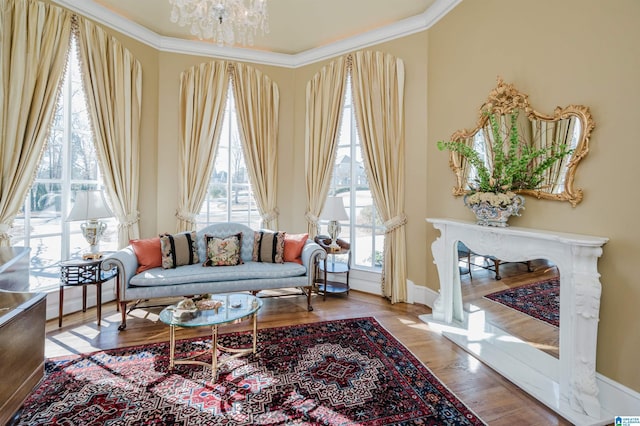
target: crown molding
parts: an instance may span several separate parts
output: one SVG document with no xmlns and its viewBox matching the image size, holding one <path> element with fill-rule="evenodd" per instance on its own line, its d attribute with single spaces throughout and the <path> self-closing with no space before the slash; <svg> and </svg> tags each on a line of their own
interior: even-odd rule
<svg viewBox="0 0 640 426">
<path fill-rule="evenodd" d="M 162 36 L 121 16 L 97 3 L 85 0 L 51 0 L 55 3 L 72 11 L 128 36 L 160 51 L 220 58 L 291 68 L 300 67 L 383 42 L 410 35 L 428 29 L 459 4 L 463 0 L 437 0 L 422 14 L 364 33 L 317 48 L 294 54 L 287 54 L 242 48 L 220 47 L 212 43 L 198 40 L 187 40 L 171 37 Z"/>
</svg>

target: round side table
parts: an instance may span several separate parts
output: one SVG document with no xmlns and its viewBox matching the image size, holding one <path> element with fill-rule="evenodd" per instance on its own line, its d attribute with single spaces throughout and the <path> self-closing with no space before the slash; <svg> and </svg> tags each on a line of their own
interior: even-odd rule
<svg viewBox="0 0 640 426">
<path fill-rule="evenodd" d="M 101 264 L 104 258 L 83 260 L 81 259 L 65 261 L 61 263 L 61 269 L 59 295 L 59 327 L 63 326 L 62 325 L 64 293 L 64 288 L 68 286 L 82 286 L 82 311 L 86 313 L 87 285 L 96 285 L 97 326 L 100 326 L 101 322 L 102 284 L 116 277 L 117 273 L 117 268 L 106 272 L 101 269 Z"/>
<path fill-rule="evenodd" d="M 349 293 L 349 280 L 351 257 L 350 244 L 343 240 L 337 238 L 336 242 L 341 249 L 335 250 L 330 247 L 331 239 L 325 236 L 317 236 L 314 241 L 322 246 L 328 254 L 323 261 L 318 263 L 317 270 L 323 273 L 323 278 L 316 281 L 318 285 L 318 292 L 323 294 L 324 301 L 327 293 L 334 294 L 345 293 Z M 345 274 L 345 280 L 343 281 L 328 279 L 327 273 L 332 274 Z M 347 255 L 347 262 L 336 262 L 336 256 Z"/>
</svg>

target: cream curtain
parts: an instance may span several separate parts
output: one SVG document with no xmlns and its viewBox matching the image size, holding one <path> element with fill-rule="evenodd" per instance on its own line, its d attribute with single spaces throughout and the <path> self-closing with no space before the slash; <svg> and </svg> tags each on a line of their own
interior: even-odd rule
<svg viewBox="0 0 640 426">
<path fill-rule="evenodd" d="M 531 120 L 531 129 L 534 136 L 532 139 L 536 144 L 533 148 L 537 149 L 542 148 L 550 149 L 549 153 L 554 153 L 559 145 L 566 145 L 570 149 L 575 149 L 575 144 L 576 140 L 573 136 L 577 120 L 576 116 L 555 121 L 535 120 Z M 556 194 L 562 193 L 565 189 L 565 181 L 567 170 L 567 164 L 572 156 L 566 156 L 553 164 L 546 172 L 544 181 L 541 184 L 540 189 L 545 192 Z M 538 165 L 537 161 L 534 166 Z"/>
<path fill-rule="evenodd" d="M 360 136 L 365 166 L 375 205 L 386 225 L 382 279 L 382 294 L 393 303 L 407 301 L 406 277 L 406 247 L 405 226 L 407 221 L 404 211 L 405 190 L 404 185 L 405 168 L 404 151 L 404 113 L 403 109 L 404 71 L 403 61 L 390 55 L 379 52 L 364 51 L 353 54 L 352 73 L 352 82 L 355 114 Z"/>
<path fill-rule="evenodd" d="M 180 149 L 179 166 L 179 202 L 177 216 L 177 231 L 187 231 L 195 229 L 195 219 L 205 199 L 209 181 L 214 167 L 214 160 L 222 125 L 227 97 L 229 75 L 226 61 L 215 61 L 194 66 L 181 74 L 179 117 L 179 143 Z"/>
<path fill-rule="evenodd" d="M 78 47 L 89 112 L 94 131 L 96 151 L 101 167 L 108 195 L 119 224 L 118 241 L 118 248 L 127 246 L 130 240 L 139 238 L 139 216 L 138 207 L 139 189 L 140 143 L 139 137 L 140 129 L 142 72 L 140 64 L 126 48 L 118 41 L 90 21 L 82 17 L 78 17 Z"/>
<path fill-rule="evenodd" d="M 279 93 L 277 85 L 261 72 L 250 66 L 242 64 L 236 64 L 231 68 L 232 76 L 232 83 L 235 99 L 239 128 L 245 161 L 249 172 L 257 205 L 262 217 L 262 226 L 267 229 L 278 229 L 277 190 L 277 148 Z"/>
<path fill-rule="evenodd" d="M 328 192 L 336 155 L 344 97 L 348 69 L 347 57 L 341 57 L 321 69 L 307 85 L 306 90 L 305 162 L 307 203 L 305 216 L 308 223 L 308 233 L 313 238 L 318 232 L 318 218 L 323 208 Z"/>
<path fill-rule="evenodd" d="M 3 0 L 0 21 L 0 218 L 0 246 L 10 246 L 9 230 L 15 217 L 19 212 L 35 177 L 54 113 L 62 77 L 64 73 L 72 27 L 72 15 L 60 8 L 39 2 L 24 0 Z"/>
</svg>

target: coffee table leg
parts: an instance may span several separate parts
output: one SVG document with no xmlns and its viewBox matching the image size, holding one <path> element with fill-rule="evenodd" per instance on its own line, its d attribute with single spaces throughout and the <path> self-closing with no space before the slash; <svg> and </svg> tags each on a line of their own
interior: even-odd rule
<svg viewBox="0 0 640 426">
<path fill-rule="evenodd" d="M 212 382 L 215 382 L 217 378 L 217 365 L 218 363 L 217 344 L 218 326 L 213 324 L 212 329 Z"/>
<path fill-rule="evenodd" d="M 169 368 L 172 369 L 174 368 L 175 350 L 175 327 L 174 325 L 170 325 L 170 361 Z"/>
<path fill-rule="evenodd" d="M 253 315 L 253 354 L 256 354 L 257 350 L 257 313 L 256 311 Z"/>
<path fill-rule="evenodd" d="M 59 327 L 61 327 L 62 323 L 63 309 L 64 289 L 64 285 L 60 285 L 59 296 Z"/>
<path fill-rule="evenodd" d="M 96 293 L 97 313 L 97 326 L 101 326 L 101 306 L 102 302 L 101 297 L 102 297 L 101 292 L 101 283 L 97 283 L 96 286 Z"/>
</svg>

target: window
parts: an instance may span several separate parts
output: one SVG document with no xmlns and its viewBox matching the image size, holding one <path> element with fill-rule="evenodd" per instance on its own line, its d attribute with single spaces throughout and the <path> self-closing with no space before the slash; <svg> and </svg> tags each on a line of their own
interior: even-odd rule
<svg viewBox="0 0 640 426">
<path fill-rule="evenodd" d="M 72 205 L 75 192 L 79 190 L 102 188 L 102 179 L 98 168 L 93 136 L 87 110 L 84 90 L 82 85 L 75 39 L 71 45 L 67 70 L 48 138 L 33 185 L 26 198 L 23 208 L 14 221 L 12 245 L 31 247 L 30 276 L 30 289 L 39 291 L 58 286 L 60 272 L 59 265 L 61 261 L 80 257 L 89 247 L 81 232 L 79 222 L 68 223 L 64 221 Z M 108 227 L 100 242 L 100 251 L 115 250 L 117 246 L 117 225 L 114 217 L 106 220 Z"/>
<path fill-rule="evenodd" d="M 342 222 L 340 237 L 350 242 L 353 266 L 365 268 L 381 268 L 383 259 L 384 232 L 385 228 L 375 207 L 367 178 L 360 145 L 352 101 L 351 82 L 349 77 L 347 84 L 336 158 L 329 192 L 329 196 L 341 196 L 350 219 L 348 223 Z M 321 228 L 326 227 L 327 221 L 322 221 Z"/>
<path fill-rule="evenodd" d="M 199 213 L 196 218 L 196 228 L 201 229 L 209 224 L 219 222 L 234 222 L 244 224 L 254 229 L 258 229 L 261 224 L 261 217 L 258 211 L 248 173 L 241 144 L 236 113 L 235 100 L 231 84 L 229 87 L 227 101 L 221 134 L 216 153 L 213 173 L 210 178 L 207 195 Z"/>
</svg>

